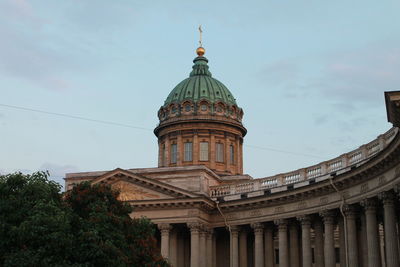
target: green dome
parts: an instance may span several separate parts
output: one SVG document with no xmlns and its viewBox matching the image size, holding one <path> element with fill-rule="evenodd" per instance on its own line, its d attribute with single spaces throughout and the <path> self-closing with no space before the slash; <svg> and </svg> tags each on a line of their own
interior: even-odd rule
<svg viewBox="0 0 400 267">
<path fill-rule="evenodd" d="M 164 103 L 164 107 L 165 107 L 173 103 L 181 103 L 188 100 L 194 103 L 205 99 L 211 103 L 221 102 L 230 105 L 237 105 L 234 97 L 227 87 L 219 81 L 213 78 L 209 70 L 207 57 L 199 56 L 192 61 L 194 62 L 193 69 L 189 77 L 178 84 L 170 93 Z"/>
</svg>

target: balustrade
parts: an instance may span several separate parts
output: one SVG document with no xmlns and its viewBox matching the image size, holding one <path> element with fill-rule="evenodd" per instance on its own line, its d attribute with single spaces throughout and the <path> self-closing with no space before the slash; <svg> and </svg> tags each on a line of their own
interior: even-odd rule
<svg viewBox="0 0 400 267">
<path fill-rule="evenodd" d="M 313 166 L 282 174 L 253 180 L 248 182 L 232 185 L 223 185 L 210 187 L 210 197 L 222 197 L 228 195 L 232 195 L 261 190 L 265 190 L 269 189 L 301 182 L 306 180 L 313 179 L 327 175 L 357 164 L 361 164 L 381 151 L 392 141 L 398 132 L 398 128 L 391 128 L 391 129 L 374 140 L 365 145 L 360 146 L 359 148 L 334 159 Z"/>
</svg>

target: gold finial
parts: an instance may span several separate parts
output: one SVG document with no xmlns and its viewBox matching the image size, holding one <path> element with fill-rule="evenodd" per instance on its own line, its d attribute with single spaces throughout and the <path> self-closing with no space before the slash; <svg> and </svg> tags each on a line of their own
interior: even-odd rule
<svg viewBox="0 0 400 267">
<path fill-rule="evenodd" d="M 205 50 L 202 46 L 202 32 L 203 32 L 201 28 L 201 24 L 198 29 L 199 31 L 199 46 L 196 50 L 197 55 L 199 56 L 203 56 L 205 52 Z"/>
</svg>

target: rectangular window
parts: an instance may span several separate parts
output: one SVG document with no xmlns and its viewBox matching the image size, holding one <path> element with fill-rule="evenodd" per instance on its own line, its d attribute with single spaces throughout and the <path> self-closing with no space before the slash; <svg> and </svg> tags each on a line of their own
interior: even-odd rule
<svg viewBox="0 0 400 267">
<path fill-rule="evenodd" d="M 209 160 L 208 156 L 209 158 L 209 146 L 208 142 L 200 142 L 200 161 L 207 161 Z"/>
<path fill-rule="evenodd" d="M 184 144 L 184 161 L 192 161 L 192 146 L 193 148 L 192 142 L 187 142 L 185 143 Z"/>
<path fill-rule="evenodd" d="M 172 144 L 171 147 L 171 158 L 170 162 L 172 163 L 176 163 L 177 161 L 177 144 Z"/>
<path fill-rule="evenodd" d="M 223 148 L 224 144 L 222 143 L 216 143 L 216 161 L 219 162 L 224 162 L 224 150 Z"/>
<path fill-rule="evenodd" d="M 233 166 L 235 158 L 234 155 L 234 146 L 232 145 L 231 144 L 229 148 L 230 152 L 229 150 L 230 154 L 230 164 L 232 164 Z"/>
<path fill-rule="evenodd" d="M 161 158 L 162 156 L 162 166 L 167 166 L 166 157 L 167 156 L 166 153 L 166 148 L 164 143 L 162 146 L 162 150 L 161 154 L 162 152 Z"/>
</svg>

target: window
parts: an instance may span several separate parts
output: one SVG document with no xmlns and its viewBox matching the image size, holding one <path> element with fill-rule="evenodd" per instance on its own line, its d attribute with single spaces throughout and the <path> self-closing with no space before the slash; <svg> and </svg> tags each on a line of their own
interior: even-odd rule
<svg viewBox="0 0 400 267">
<path fill-rule="evenodd" d="M 229 148 L 230 156 L 230 164 L 234 164 L 235 157 L 234 156 L 234 146 L 232 145 L 231 144 Z"/>
<path fill-rule="evenodd" d="M 216 161 L 219 162 L 223 162 L 224 160 L 223 151 L 224 153 L 223 144 L 221 143 L 217 143 L 216 146 Z"/>
<path fill-rule="evenodd" d="M 203 104 L 201 106 L 201 111 L 206 111 L 207 109 L 207 105 Z"/>
<path fill-rule="evenodd" d="M 162 146 L 162 153 L 161 151 L 162 155 L 161 153 L 162 161 L 162 166 L 166 166 L 167 165 L 166 158 L 167 154 L 166 156 L 166 148 L 164 143 Z"/>
<path fill-rule="evenodd" d="M 187 112 L 191 111 L 191 106 L 189 105 L 185 105 L 185 111 Z"/>
<path fill-rule="evenodd" d="M 208 161 L 209 159 L 208 160 L 209 154 L 209 150 L 208 152 L 209 147 L 208 142 L 200 142 L 200 161 Z"/>
<path fill-rule="evenodd" d="M 177 144 L 172 144 L 171 147 L 171 163 L 176 163 L 177 161 Z"/>
<path fill-rule="evenodd" d="M 192 142 L 187 142 L 185 143 L 184 144 L 184 161 L 192 161 L 192 146 L 193 148 Z"/>
</svg>

